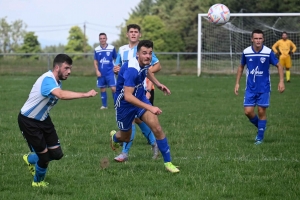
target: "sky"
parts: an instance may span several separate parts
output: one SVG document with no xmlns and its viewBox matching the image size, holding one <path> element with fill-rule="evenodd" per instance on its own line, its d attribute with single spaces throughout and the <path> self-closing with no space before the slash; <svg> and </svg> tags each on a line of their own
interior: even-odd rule
<svg viewBox="0 0 300 200">
<path fill-rule="evenodd" d="M 10 24 L 14 21 L 21 20 L 27 25 L 26 31 L 34 31 L 42 47 L 61 44 L 66 45 L 68 41 L 69 31 L 72 26 L 79 26 L 84 32 L 84 23 L 86 27 L 86 35 L 91 46 L 95 43 L 99 43 L 98 36 L 100 32 L 106 32 L 108 39 L 108 44 L 118 39 L 120 30 L 116 27 L 125 24 L 125 20 L 129 18 L 129 15 L 141 0 L 58 0 L 0 0 L 0 19 L 6 17 L 6 21 Z"/>
</svg>

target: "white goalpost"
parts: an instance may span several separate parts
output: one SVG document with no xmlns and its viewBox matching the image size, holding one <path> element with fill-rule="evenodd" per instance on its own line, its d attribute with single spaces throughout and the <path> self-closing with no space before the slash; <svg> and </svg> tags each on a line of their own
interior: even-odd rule
<svg viewBox="0 0 300 200">
<path fill-rule="evenodd" d="M 198 15 L 198 45 L 197 68 L 197 76 L 200 76 L 202 72 L 213 73 L 235 73 L 235 68 L 239 65 L 240 59 L 243 49 L 251 45 L 251 32 L 255 29 L 260 29 L 264 31 L 264 37 L 265 39 L 264 44 L 270 48 L 280 38 L 283 31 L 287 31 L 289 39 L 293 41 L 297 47 L 297 51 L 292 58 L 293 65 L 291 70 L 300 73 L 300 54 L 298 53 L 300 48 L 300 13 L 230 13 L 230 21 L 224 25 L 219 26 L 209 23 L 207 19 L 207 13 L 202 13 Z"/>
</svg>

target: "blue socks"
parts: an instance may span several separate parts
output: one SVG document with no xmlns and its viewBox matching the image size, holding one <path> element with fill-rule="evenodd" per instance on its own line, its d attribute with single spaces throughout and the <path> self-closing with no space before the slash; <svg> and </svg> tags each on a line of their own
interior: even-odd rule
<svg viewBox="0 0 300 200">
<path fill-rule="evenodd" d="M 107 107 L 107 95 L 106 90 L 105 92 L 101 92 L 100 97 L 101 95 L 102 106 Z"/>
<path fill-rule="evenodd" d="M 259 141 L 264 139 L 264 135 L 266 127 L 267 121 L 268 120 L 258 120 L 258 131 L 257 135 L 256 140 L 260 140 Z"/>
<path fill-rule="evenodd" d="M 31 164 L 36 164 L 37 163 L 39 159 L 37 155 L 35 154 L 37 153 L 30 153 L 28 156 L 28 162 Z"/>
<path fill-rule="evenodd" d="M 251 119 L 248 120 L 257 127 L 258 127 L 258 122 L 259 120 L 257 115 L 255 115 L 255 117 Z"/>
<path fill-rule="evenodd" d="M 40 182 L 44 180 L 47 170 L 47 168 L 42 168 L 37 165 L 39 164 L 35 164 L 35 171 L 34 182 Z"/>
<path fill-rule="evenodd" d="M 132 131 L 131 135 L 130 142 L 126 143 L 128 142 L 123 142 L 123 146 L 122 153 L 124 153 L 128 154 L 129 151 L 131 147 L 132 146 L 136 131 L 135 124 L 132 124 Z"/>
<path fill-rule="evenodd" d="M 171 162 L 171 158 L 170 151 L 168 143 L 166 136 L 164 139 L 160 140 L 156 140 L 158 147 L 163 157 L 165 163 L 167 162 Z"/>
<path fill-rule="evenodd" d="M 154 145 L 156 140 L 154 135 L 150 128 L 145 124 L 147 123 L 141 122 L 143 123 L 139 124 L 138 125 L 146 139 L 147 139 L 149 144 L 152 145 Z"/>
</svg>

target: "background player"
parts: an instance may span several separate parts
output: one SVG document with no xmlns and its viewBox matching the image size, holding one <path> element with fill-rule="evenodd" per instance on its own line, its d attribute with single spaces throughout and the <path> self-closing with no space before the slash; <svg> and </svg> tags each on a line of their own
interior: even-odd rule
<svg viewBox="0 0 300 200">
<path fill-rule="evenodd" d="M 170 151 L 167 139 L 160 125 L 157 115 L 161 114 L 163 112 L 157 107 L 152 106 L 146 97 L 143 85 L 146 76 L 161 90 L 167 95 L 171 94 L 170 90 L 156 79 L 151 71 L 147 71 L 151 63 L 153 44 L 150 40 L 143 40 L 139 42 L 137 49 L 137 58 L 133 57 L 129 61 L 122 65 L 121 69 L 118 75 L 116 95 L 115 100 L 116 118 L 119 131 L 111 131 L 111 146 L 114 151 L 117 147 L 119 142 L 127 142 L 131 139 L 132 126 L 132 122 L 136 116 L 142 119 L 151 129 L 155 135 L 158 147 L 163 156 L 165 168 L 169 171 L 173 173 L 179 172 L 178 168 L 171 163 Z"/>
<path fill-rule="evenodd" d="M 33 176 L 34 176 L 32 184 L 33 187 L 47 187 L 48 183 L 44 181 L 46 174 L 49 162 L 53 160 L 58 160 L 62 158 L 63 154 L 57 133 L 49 115 L 50 111 L 59 99 L 68 100 L 72 99 L 93 97 L 98 94 L 95 90 L 91 90 L 85 93 L 81 93 L 64 90 L 61 89 L 61 80 L 66 80 L 71 72 L 72 64 L 72 60 L 67 54 L 59 54 L 54 58 L 53 65 L 53 70 L 45 73 L 39 77 L 33 86 L 31 91 L 27 100 L 21 109 L 21 111 L 18 116 L 18 121 L 19 127 L 29 146 L 31 151 L 36 153 L 24 154 L 23 158 Z"/>
<path fill-rule="evenodd" d="M 272 49 L 279 57 L 280 64 L 284 67 L 285 67 L 286 73 L 286 81 L 289 82 L 290 82 L 290 68 L 292 67 L 292 63 L 291 56 L 296 50 L 297 49 L 295 44 L 290 40 L 288 38 L 287 32 L 283 32 L 282 35 L 282 39 L 278 40 L 272 47 Z"/>
<path fill-rule="evenodd" d="M 266 113 L 266 109 L 268 108 L 270 99 L 270 75 L 269 70 L 270 64 L 277 66 L 280 79 L 278 86 L 279 92 L 283 92 L 285 88 L 284 87 L 284 80 L 283 69 L 275 55 L 271 49 L 263 45 L 264 40 L 264 36 L 263 31 L 259 30 L 254 30 L 251 36 L 252 46 L 247 47 L 243 52 L 240 65 L 237 71 L 236 82 L 234 91 L 237 96 L 238 94 L 239 86 L 239 82 L 243 72 L 245 64 L 247 65 L 246 78 L 246 90 L 244 98 L 244 111 L 251 123 L 255 125 L 258 129 L 257 135 L 255 139 L 255 144 L 261 144 L 264 138 L 264 134 L 266 127 L 267 120 Z M 258 108 L 258 116 L 255 114 L 254 109 L 257 104 Z"/>
<path fill-rule="evenodd" d="M 102 103 L 102 105 L 100 109 L 106 109 L 108 108 L 107 103 L 107 98 L 106 87 L 110 87 L 111 89 L 113 98 L 114 98 L 114 94 L 116 90 L 116 81 L 115 76 L 113 71 L 114 63 L 114 59 L 116 59 L 117 54 L 114 46 L 107 44 L 107 36 L 104 32 L 99 34 L 99 39 L 100 45 L 95 48 L 94 53 L 94 65 L 97 78 L 97 87 L 100 88 L 100 96 Z"/>
<path fill-rule="evenodd" d="M 141 29 L 139 25 L 135 24 L 129 24 L 127 27 L 127 36 L 129 43 L 120 47 L 118 53 L 117 58 L 115 63 L 116 65 L 114 68 L 114 73 L 118 73 L 120 69 L 120 66 L 125 63 L 131 58 L 136 57 L 138 43 L 141 36 Z M 144 122 L 137 118 L 136 117 L 135 122 L 140 127 L 141 131 L 146 138 L 149 144 L 151 144 L 153 153 L 153 157 L 151 158 L 156 159 L 158 156 L 158 150 L 154 135 L 151 130 Z M 121 162 L 128 160 L 128 154 L 133 142 L 135 136 L 136 130 L 135 131 L 135 126 L 133 123 L 132 127 L 132 131 L 131 140 L 128 142 L 124 142 L 123 145 L 122 153 L 116 157 L 115 158 L 116 161 Z M 155 73 L 161 69 L 161 66 L 157 57 L 153 53 L 151 62 L 152 68 L 151 66 L 151 71 Z"/>
</svg>

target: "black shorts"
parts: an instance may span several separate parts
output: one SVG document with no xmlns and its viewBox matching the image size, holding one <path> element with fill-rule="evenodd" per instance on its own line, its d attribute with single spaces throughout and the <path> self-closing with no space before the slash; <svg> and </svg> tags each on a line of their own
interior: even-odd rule
<svg viewBox="0 0 300 200">
<path fill-rule="evenodd" d="M 26 117 L 19 113 L 18 117 L 18 121 L 19 127 L 22 133 L 28 144 L 31 151 L 34 152 L 41 152 L 47 148 L 47 147 L 51 147 L 59 145 L 60 147 L 59 139 L 54 126 L 49 115 L 44 121 L 40 121 Z"/>
</svg>

